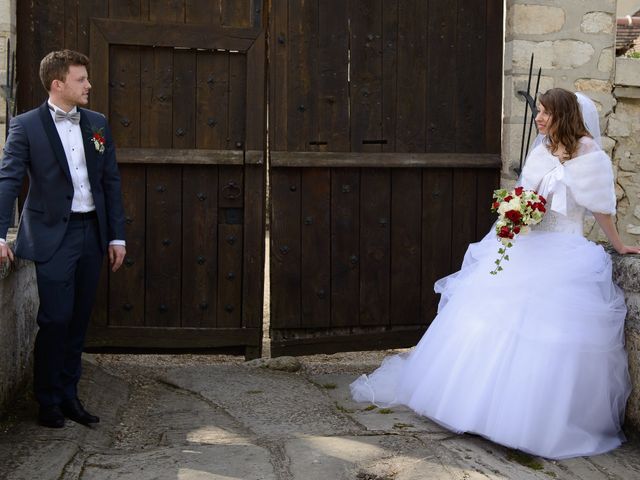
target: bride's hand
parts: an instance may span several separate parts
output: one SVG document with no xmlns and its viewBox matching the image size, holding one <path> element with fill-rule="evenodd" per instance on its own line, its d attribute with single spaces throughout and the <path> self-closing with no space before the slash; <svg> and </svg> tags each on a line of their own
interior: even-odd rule
<svg viewBox="0 0 640 480">
<path fill-rule="evenodd" d="M 618 253 L 622 255 L 629 254 L 640 254 L 640 247 L 634 247 L 623 245 L 618 249 L 616 249 Z"/>
</svg>

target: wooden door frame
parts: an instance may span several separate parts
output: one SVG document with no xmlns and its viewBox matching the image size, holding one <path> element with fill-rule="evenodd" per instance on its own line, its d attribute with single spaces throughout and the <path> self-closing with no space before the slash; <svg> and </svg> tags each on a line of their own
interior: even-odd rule
<svg viewBox="0 0 640 480">
<path fill-rule="evenodd" d="M 119 163 L 158 164 L 159 153 L 175 164 L 244 165 L 244 223 L 242 301 L 242 328 L 131 327 L 108 326 L 108 310 L 94 316 L 86 343 L 88 348 L 98 348 L 117 344 L 118 348 L 196 348 L 244 347 L 247 358 L 260 357 L 262 343 L 264 251 L 264 196 L 266 181 L 265 165 L 266 143 L 266 61 L 265 14 L 255 17 L 251 28 L 224 27 L 213 25 L 198 25 L 92 18 L 90 28 L 90 51 L 94 88 L 91 101 L 92 109 L 103 112 L 109 112 L 109 46 L 121 44 L 136 46 L 219 50 L 232 50 L 246 55 L 247 77 L 246 98 L 245 139 L 242 151 L 191 149 L 122 148 L 117 151 Z M 158 328 L 171 331 L 171 335 L 158 336 Z"/>
</svg>

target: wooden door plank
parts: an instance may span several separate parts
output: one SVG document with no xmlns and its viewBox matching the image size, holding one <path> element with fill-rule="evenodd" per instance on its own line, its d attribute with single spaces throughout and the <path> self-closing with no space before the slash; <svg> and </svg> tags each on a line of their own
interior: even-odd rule
<svg viewBox="0 0 640 480">
<path fill-rule="evenodd" d="M 227 138 L 229 99 L 229 54 L 225 52 L 207 52 L 197 52 L 197 73 L 196 142 L 197 148 L 221 149 L 227 149 Z"/>
<path fill-rule="evenodd" d="M 269 130 L 271 150 L 286 151 L 288 147 L 287 138 L 289 103 L 288 69 L 289 55 L 288 51 L 290 41 L 288 21 L 288 10 L 289 2 L 285 0 L 272 0 L 270 16 L 270 35 L 269 39 L 270 61 L 271 66 L 269 70 L 270 80 L 270 122 L 272 126 Z"/>
<path fill-rule="evenodd" d="M 391 248 L 390 301 L 391 323 L 405 325 L 420 324 L 421 273 L 422 197 L 422 170 L 399 169 L 392 172 L 391 211 Z"/>
<path fill-rule="evenodd" d="M 250 107 L 245 107 L 245 149 L 266 152 L 266 140 L 265 136 L 266 126 L 266 45 L 265 32 L 256 41 L 247 53 L 246 58 L 245 78 L 246 94 L 245 105 Z"/>
<path fill-rule="evenodd" d="M 452 263 L 451 268 L 455 271 L 460 269 L 464 255 L 467 249 L 468 245 L 476 240 L 476 232 L 477 214 L 476 209 L 478 209 L 476 187 L 477 171 L 473 169 L 455 169 L 453 175 L 453 204 L 452 221 L 455 233 L 452 237 Z M 489 202 L 484 205 L 490 205 L 490 197 Z"/>
<path fill-rule="evenodd" d="M 249 28 L 251 25 L 252 14 L 251 9 L 253 3 L 252 0 L 221 0 L 221 24 L 225 26 L 240 27 Z"/>
<path fill-rule="evenodd" d="M 382 0 L 353 0 L 349 2 L 349 12 L 351 36 L 350 42 L 351 64 L 351 79 L 350 110 L 351 150 L 355 152 L 367 151 L 378 152 L 382 150 L 382 143 L 370 143 L 372 142 L 382 142 Z"/>
<path fill-rule="evenodd" d="M 110 125 L 115 143 L 120 147 L 136 147 L 140 145 L 140 102 L 131 100 L 140 98 L 140 52 L 139 47 L 121 46 L 111 46 L 110 54 L 109 83 L 110 87 L 109 104 L 110 111 L 109 115 Z"/>
<path fill-rule="evenodd" d="M 181 23 L 185 22 L 185 5 L 184 0 L 177 1 L 175 0 L 148 0 L 149 4 L 149 21 L 154 22 L 168 22 Z"/>
<path fill-rule="evenodd" d="M 427 62 L 426 39 L 427 31 L 425 27 L 430 18 L 427 14 L 427 6 L 436 2 L 399 2 L 398 13 L 397 76 L 397 99 L 396 150 L 403 152 L 425 152 L 426 141 L 425 137 L 426 127 L 426 111 L 435 108 L 428 100 L 425 93 L 431 89 L 431 78 L 427 78 L 426 73 L 429 69 L 433 76 L 440 75 L 431 68 L 427 69 Z"/>
<path fill-rule="evenodd" d="M 382 151 L 389 152 L 397 151 L 396 135 L 397 123 L 397 112 L 398 94 L 397 90 L 398 80 L 398 48 L 399 26 L 399 0 L 384 1 L 382 25 L 382 137 L 387 142 L 382 145 Z"/>
<path fill-rule="evenodd" d="M 245 193 L 244 210 L 243 299 L 243 328 L 259 328 L 262 332 L 264 282 L 265 220 L 265 169 L 264 165 L 245 165 L 244 170 Z"/>
<path fill-rule="evenodd" d="M 246 55 L 232 52 L 229 56 L 229 93 L 228 116 L 228 124 L 227 143 L 226 148 L 230 150 L 237 149 L 243 150 L 245 143 L 245 135 L 246 107 L 247 82 L 246 75 Z"/>
<path fill-rule="evenodd" d="M 483 151 L 485 147 L 486 107 L 485 89 L 486 71 L 486 2 L 479 2 L 472 0 L 458 0 L 458 23 L 456 47 L 456 73 L 462 81 L 457 91 L 455 140 L 457 152 L 476 152 Z M 475 61 L 469 61 L 469 51 L 474 51 Z"/>
<path fill-rule="evenodd" d="M 329 327 L 331 314 L 331 225 L 330 221 L 331 205 L 331 169 L 304 169 L 301 173 L 301 216 L 302 220 L 301 235 L 301 326 L 314 328 Z"/>
<path fill-rule="evenodd" d="M 128 19 L 140 19 L 142 14 L 141 5 L 141 0 L 108 0 L 109 12 L 109 18 Z"/>
<path fill-rule="evenodd" d="M 89 45 L 90 41 L 90 18 L 104 18 L 108 16 L 108 4 L 102 0 L 78 0 L 78 13 L 77 36 L 77 48 L 79 52 L 89 55 L 90 53 Z M 99 60 L 91 58 L 91 62 L 93 63 Z M 93 77 L 90 71 L 90 78 L 94 78 Z"/>
<path fill-rule="evenodd" d="M 485 96 L 486 100 L 485 127 L 486 140 L 485 147 L 485 152 L 497 153 L 501 152 L 502 101 L 503 68 L 502 68 L 504 44 L 502 35 L 503 9 L 504 2 L 500 0 L 486 0 L 486 65 Z"/>
<path fill-rule="evenodd" d="M 41 59 L 51 51 L 63 49 L 65 44 L 65 35 L 64 31 L 65 25 L 64 4 L 59 4 L 51 2 L 37 1 L 35 7 L 33 14 L 34 24 L 34 40 L 38 46 L 35 52 L 35 58 L 23 59 L 26 61 L 32 62 L 38 65 Z M 39 85 L 34 90 L 33 107 L 42 103 L 48 98 L 47 92 Z M 35 78 L 40 78 L 37 74 Z M 27 18 L 22 21 L 28 21 Z M 36 68 L 36 74 L 39 72 Z"/>
<path fill-rule="evenodd" d="M 244 246 L 243 261 L 243 326 L 247 328 L 259 328 L 262 332 L 264 301 L 264 272 L 265 230 L 266 144 L 266 33 L 262 32 L 247 54 L 246 78 L 250 80 L 246 82 L 245 123 L 245 151 L 255 151 L 262 155 L 261 163 L 249 165 L 249 156 L 245 154 Z M 252 353 L 259 356 L 259 350 Z"/>
<path fill-rule="evenodd" d="M 359 325 L 360 281 L 360 201 L 360 190 L 359 169 L 332 169 L 331 204 L 331 253 L 332 265 L 331 288 L 331 327 Z"/>
<path fill-rule="evenodd" d="M 242 225 L 219 224 L 218 258 L 218 292 L 217 327 L 221 328 L 232 327 L 238 328 L 242 326 L 242 266 L 243 236 Z"/>
<path fill-rule="evenodd" d="M 183 171 L 183 179 L 182 202 L 183 210 L 189 214 L 183 217 L 182 228 L 182 305 L 181 326 L 216 328 L 218 283 L 218 222 L 217 187 L 218 179 L 216 167 L 206 166 L 184 166 Z"/>
<path fill-rule="evenodd" d="M 147 172 L 147 186 L 146 247 L 147 257 L 150 261 L 146 267 L 146 300 L 145 325 L 157 327 L 163 326 L 180 327 L 181 299 L 179 284 L 181 284 L 181 256 L 182 252 L 181 237 L 182 222 L 181 193 L 182 174 L 181 167 L 161 166 L 149 166 Z"/>
<path fill-rule="evenodd" d="M 438 299 L 433 290 L 435 281 L 451 273 L 452 230 L 453 174 L 452 169 L 423 169 L 422 219 L 422 284 L 421 305 L 422 323 L 428 325 L 436 315 Z"/>
<path fill-rule="evenodd" d="M 194 148 L 196 136 L 195 134 L 196 88 L 196 54 L 195 50 L 173 50 L 173 76 L 173 148 Z"/>
<path fill-rule="evenodd" d="M 309 92 L 309 96 L 315 96 L 315 105 L 313 109 L 317 114 L 315 120 L 311 122 L 308 140 L 316 144 L 299 145 L 299 148 L 323 151 L 349 151 L 348 88 L 348 47 L 347 2 L 331 1 L 317 3 L 317 45 L 310 45 L 304 55 L 310 55 L 315 49 L 316 57 L 309 72 L 318 88 L 315 92 Z M 301 326 L 314 328 L 329 327 L 331 319 L 331 171 L 327 168 L 302 170 L 301 177 L 302 214 L 301 247 Z"/>
<path fill-rule="evenodd" d="M 64 46 L 66 49 L 77 50 L 78 46 L 78 14 L 79 0 L 64 0 L 64 15 L 65 19 L 64 30 Z"/>
<path fill-rule="evenodd" d="M 427 64 L 430 68 L 431 73 L 428 80 L 427 97 L 427 147 L 427 152 L 455 152 L 455 135 L 452 134 L 456 127 L 455 109 L 458 87 L 456 69 L 456 53 L 455 49 L 457 34 L 457 0 L 452 0 L 447 2 L 429 2 L 428 21 L 428 45 Z"/>
<path fill-rule="evenodd" d="M 219 9 L 217 12 L 215 7 L 219 4 L 217 0 L 213 3 L 212 0 L 185 0 L 185 13 L 186 23 L 195 24 L 220 24 L 220 20 Z"/>
<path fill-rule="evenodd" d="M 277 169 L 272 171 L 271 182 L 271 251 L 270 255 L 271 295 L 271 322 L 272 328 L 295 328 L 300 326 L 301 308 L 300 302 L 301 260 L 300 250 L 301 246 L 300 217 L 301 213 L 300 192 L 301 186 L 299 169 Z"/>
<path fill-rule="evenodd" d="M 389 325 L 390 285 L 390 226 L 391 222 L 390 213 L 391 195 L 390 169 L 375 169 L 361 172 L 361 196 L 360 209 L 361 213 L 360 254 L 360 325 Z"/>
<path fill-rule="evenodd" d="M 111 276 L 109 292 L 109 325 L 132 326 L 143 326 L 145 322 L 145 281 L 146 257 L 145 253 L 146 243 L 146 217 L 145 213 L 146 193 L 144 186 L 146 185 L 146 166 L 128 165 L 121 168 L 123 202 L 125 210 L 125 224 L 126 228 L 127 252 L 123 266 L 120 270 Z"/>
<path fill-rule="evenodd" d="M 38 104 L 35 97 L 37 91 L 42 91 L 42 87 L 38 73 L 38 64 L 35 59 L 42 59 L 40 43 L 36 41 L 37 30 L 29 23 L 21 20 L 17 22 L 17 37 L 25 40 L 17 42 L 17 45 L 11 45 L 15 50 L 17 58 L 16 65 L 16 70 L 17 78 L 20 82 L 20 87 L 17 91 L 17 112 L 22 113 L 36 107 Z M 17 2 L 16 9 L 16 14 L 18 19 L 29 18 L 34 18 L 34 27 L 39 24 L 39 20 L 36 24 L 36 7 L 35 2 Z M 29 59 L 24 61 L 21 59 Z"/>
<path fill-rule="evenodd" d="M 351 68 L 350 123 L 351 139 L 351 152 L 382 152 L 382 128 L 382 1 L 357 0 L 349 2 Z M 366 325 L 387 325 L 389 320 L 389 233 L 390 171 L 362 169 L 360 175 L 360 212 L 359 259 L 359 310 L 357 324 Z M 349 199 L 338 195 L 337 199 Z"/>
<path fill-rule="evenodd" d="M 173 53 L 171 49 L 163 48 L 142 48 L 140 60 L 141 67 L 140 128 L 140 146 L 150 148 L 171 148 L 173 134 L 172 130 L 173 76 Z"/>
<path fill-rule="evenodd" d="M 317 29 L 317 2 L 290 2 L 289 7 L 289 40 L 287 74 L 287 84 L 288 90 L 287 113 L 289 119 L 287 127 L 287 150 L 294 151 L 317 150 L 317 146 L 308 143 L 315 141 L 314 118 L 316 116 L 314 92 L 316 87 L 315 56 L 317 49 L 318 34 Z"/>
<path fill-rule="evenodd" d="M 331 0 L 318 3 L 318 36 L 317 57 L 314 62 L 317 66 L 317 86 L 316 93 L 317 131 L 315 140 L 319 142 L 317 147 L 319 151 L 350 151 L 349 126 L 349 82 L 348 78 L 349 56 L 348 3 L 342 0 Z"/>
</svg>

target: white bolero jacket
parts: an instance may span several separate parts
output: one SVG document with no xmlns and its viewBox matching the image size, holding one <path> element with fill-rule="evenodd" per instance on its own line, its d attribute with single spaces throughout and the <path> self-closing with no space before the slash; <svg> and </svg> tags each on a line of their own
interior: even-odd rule
<svg viewBox="0 0 640 480">
<path fill-rule="evenodd" d="M 546 198 L 548 212 L 540 225 L 541 230 L 569 231 L 582 234 L 582 224 L 586 211 L 607 214 L 615 214 L 616 204 L 613 170 L 610 158 L 602 151 L 592 139 L 584 137 L 580 142 L 579 155 L 570 160 L 561 163 L 558 158 L 552 155 L 544 144 L 539 145 L 532 150 L 528 157 L 519 182 L 524 188 L 534 190 Z"/>
</svg>

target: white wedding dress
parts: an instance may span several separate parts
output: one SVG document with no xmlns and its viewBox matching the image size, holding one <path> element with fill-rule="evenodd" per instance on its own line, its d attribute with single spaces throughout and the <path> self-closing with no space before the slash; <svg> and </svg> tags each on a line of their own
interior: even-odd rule
<svg viewBox="0 0 640 480">
<path fill-rule="evenodd" d="M 520 181 L 523 187 L 536 190 L 548 199 L 546 216 L 529 234 L 518 236 L 509 252 L 510 261 L 502 262 L 505 270 L 490 276 L 500 245 L 493 230 L 480 242 L 469 245 L 461 270 L 436 282 L 435 291 L 442 294 L 436 318 L 416 347 L 410 353 L 389 357 L 372 375 L 363 375 L 350 386 L 354 400 L 388 406 L 402 404 L 455 432 L 472 432 L 512 448 L 553 459 L 603 453 L 616 447 L 625 439 L 621 427 L 630 387 L 623 333 L 626 308 L 622 291 L 612 282 L 612 260 L 602 247 L 583 238 L 583 221 L 586 211 L 614 214 L 616 204 L 611 161 L 592 139 L 582 138 L 578 157 L 562 164 L 541 144 L 531 151 Z"/>
</svg>

